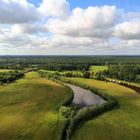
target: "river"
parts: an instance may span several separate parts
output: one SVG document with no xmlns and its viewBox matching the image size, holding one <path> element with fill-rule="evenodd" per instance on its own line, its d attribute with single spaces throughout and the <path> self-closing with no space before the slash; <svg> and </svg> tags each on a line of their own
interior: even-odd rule
<svg viewBox="0 0 140 140">
<path fill-rule="evenodd" d="M 74 97 L 72 103 L 77 104 L 78 104 L 82 107 L 84 107 L 92 105 L 97 105 L 97 104 L 99 105 L 105 103 L 106 101 L 98 95 L 95 94 L 89 90 L 82 88 L 81 87 L 66 83 L 64 84 L 69 87 L 73 90 L 74 94 Z"/>
</svg>

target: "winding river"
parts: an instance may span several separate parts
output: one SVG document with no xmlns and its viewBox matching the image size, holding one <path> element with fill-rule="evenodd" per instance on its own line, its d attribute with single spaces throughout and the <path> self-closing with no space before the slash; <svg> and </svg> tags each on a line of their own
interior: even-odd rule
<svg viewBox="0 0 140 140">
<path fill-rule="evenodd" d="M 73 85 L 71 84 L 65 83 L 65 85 L 69 87 L 73 90 L 74 94 L 74 97 L 72 103 L 77 104 L 78 104 L 82 107 L 84 107 L 92 105 L 97 105 L 97 104 L 99 105 L 105 103 L 106 101 L 98 95 L 95 94 L 89 90 L 87 90 L 78 86 Z"/>
</svg>

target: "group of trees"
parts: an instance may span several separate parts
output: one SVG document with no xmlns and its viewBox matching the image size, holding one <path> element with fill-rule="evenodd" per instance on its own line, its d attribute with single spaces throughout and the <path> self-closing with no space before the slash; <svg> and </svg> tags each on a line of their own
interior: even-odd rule
<svg viewBox="0 0 140 140">
<path fill-rule="evenodd" d="M 56 71 L 60 71 L 58 72 L 62 71 L 66 71 L 79 70 L 88 70 L 89 69 L 89 65 L 87 64 L 78 64 L 70 63 L 64 64 L 57 63 L 53 64 L 45 64 L 40 66 L 41 69 L 49 70 Z"/>
<path fill-rule="evenodd" d="M 91 75 L 90 71 L 83 71 L 79 72 L 73 71 L 75 72 L 71 71 L 73 72 L 68 71 L 70 72 L 64 72 L 66 73 L 62 74 L 62 76 L 69 77 L 73 77 L 86 78 L 90 78 L 91 76 Z"/>
<path fill-rule="evenodd" d="M 140 65 L 133 65 L 123 64 L 119 64 L 117 65 L 113 65 L 109 66 L 109 69 L 107 70 L 101 71 L 97 73 L 96 74 L 97 78 L 100 79 L 105 79 L 107 77 L 115 79 L 116 79 L 132 82 L 136 82 L 137 80 L 137 75 L 139 75 L 140 73 Z"/>
<path fill-rule="evenodd" d="M 87 71 L 90 65 L 115 65 L 121 62 L 128 64 L 140 64 L 140 57 L 138 56 L 133 57 L 129 56 L 107 56 L 1 56 L 0 59 L 0 69 L 8 69 L 21 70 L 29 68 L 36 69 L 55 70 L 59 71 L 68 70 L 83 70 Z"/>
<path fill-rule="evenodd" d="M 99 80 L 103 80 L 103 81 L 107 79 L 105 78 L 110 78 L 122 80 L 131 82 L 135 82 L 138 81 L 137 76 L 138 75 L 140 75 L 140 65 L 136 65 L 132 64 L 133 65 L 127 64 L 119 64 L 117 65 L 111 65 L 107 67 L 109 67 L 108 70 L 106 70 L 100 71 L 95 73 L 90 71 L 82 71 L 81 73 L 75 72 L 66 72 L 62 75 L 68 77 L 74 77 L 89 78 L 93 78 Z"/>
<path fill-rule="evenodd" d="M 60 76 L 71 77 L 89 78 L 93 79 L 102 80 L 104 81 L 108 79 L 106 78 L 111 78 L 121 80 L 132 82 L 136 82 L 138 81 L 137 79 L 137 75 L 140 75 L 140 65 L 136 65 L 132 64 L 133 65 L 127 64 L 120 64 L 116 65 L 111 65 L 107 67 L 110 67 L 106 70 L 100 71 L 95 73 L 90 71 L 86 71 L 84 70 L 77 72 L 79 71 L 68 71 L 67 73 L 67 71 L 63 73 L 59 72 L 58 71 L 53 73 L 45 72 L 45 76 L 46 74 L 49 78 L 50 77 L 56 78 Z M 42 75 L 44 75 L 44 73 L 39 73 Z"/>
<path fill-rule="evenodd" d="M 100 61 L 95 57 L 81 56 L 77 57 L 79 56 L 2 56 L 4 57 L 0 57 L 0 69 L 7 69 L 22 70 L 28 68 L 35 68 L 49 70 L 55 70 L 59 71 L 70 70 L 88 70 L 90 64 L 91 65 L 101 65 L 104 63 L 101 58 L 101 61 Z"/>
<path fill-rule="evenodd" d="M 20 71 L 10 71 L 8 72 L 0 72 L 0 84 L 7 83 L 9 83 L 18 79 L 24 76 L 24 73 Z"/>
</svg>

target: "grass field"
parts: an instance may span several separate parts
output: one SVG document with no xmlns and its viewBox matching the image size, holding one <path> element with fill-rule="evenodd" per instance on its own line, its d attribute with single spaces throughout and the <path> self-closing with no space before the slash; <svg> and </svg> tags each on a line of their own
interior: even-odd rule
<svg viewBox="0 0 140 140">
<path fill-rule="evenodd" d="M 77 74 L 82 74 L 82 71 L 78 71 L 74 70 L 76 71 L 66 71 L 60 72 L 60 74 L 64 74 L 68 72 L 74 73 Z"/>
<path fill-rule="evenodd" d="M 62 130 L 64 119 L 60 116 L 58 125 L 57 126 L 58 114 L 58 110 L 60 106 L 61 103 L 71 96 L 69 89 L 59 84 L 49 80 L 41 78 L 35 72 L 31 72 L 31 73 L 26 74 L 25 78 L 19 80 L 14 83 L 10 84 L 6 86 L 0 86 L 0 139 L 3 140 L 32 140 L 30 139 L 39 140 L 58 140 L 60 136 Z"/>
<path fill-rule="evenodd" d="M 62 75 L 69 72 L 72 73 L 79 74 L 80 75 L 81 74 L 82 76 L 82 71 L 75 71 L 77 70 L 73 71 L 61 71 L 63 72 L 54 71 L 42 70 L 40 71 L 45 71 L 49 73 L 56 73 L 57 72 L 61 75 Z"/>
<path fill-rule="evenodd" d="M 139 94 L 132 90 L 114 83 L 106 83 L 106 82 L 89 79 L 77 78 L 67 78 L 80 84 L 85 84 L 89 86 L 99 90 L 100 92 L 108 94 L 112 96 L 118 100 L 120 105 L 120 108 L 107 112 L 100 116 L 95 119 L 88 121 L 83 124 L 76 130 L 74 136 L 73 134 L 72 140 L 136 140 L 140 139 L 140 120 L 139 122 L 140 114 L 140 94 Z"/>
<path fill-rule="evenodd" d="M 7 72 L 12 71 L 14 70 L 4 69 L 0 69 L 0 72 Z"/>
<path fill-rule="evenodd" d="M 106 66 L 90 66 L 89 70 L 95 73 L 96 73 L 100 71 L 107 70 L 109 68 Z"/>
</svg>

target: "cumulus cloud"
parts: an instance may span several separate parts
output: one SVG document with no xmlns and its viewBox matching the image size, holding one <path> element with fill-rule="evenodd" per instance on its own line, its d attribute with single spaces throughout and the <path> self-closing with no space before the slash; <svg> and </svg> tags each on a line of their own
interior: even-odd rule
<svg viewBox="0 0 140 140">
<path fill-rule="evenodd" d="M 65 0 L 43 0 L 43 1 L 38 9 L 39 9 L 39 11 L 43 14 L 45 15 L 43 16 L 50 16 L 54 17 L 65 18 L 70 14 L 69 3 Z"/>
<path fill-rule="evenodd" d="M 19 33 L 26 33 L 30 34 L 39 33 L 44 33 L 48 32 L 48 29 L 46 25 L 44 24 L 39 23 L 36 23 L 32 24 L 16 24 L 12 26 L 12 32 Z"/>
<path fill-rule="evenodd" d="M 110 36 L 112 33 L 112 28 L 114 24 L 118 21 L 118 18 L 117 18 L 119 15 L 115 6 L 105 6 L 101 7 L 88 7 L 87 9 L 83 9 L 79 8 L 74 9 L 71 15 L 68 19 L 64 20 L 60 19 L 50 19 L 48 22 L 48 27 L 50 31 L 56 34 L 63 34 L 73 36 L 88 36 L 105 38 Z"/>
<path fill-rule="evenodd" d="M 34 51 L 36 48 L 44 50 L 48 47 L 51 52 L 58 50 L 64 52 L 65 48 L 71 52 L 76 52 L 80 54 L 87 51 L 89 53 L 96 52 L 100 52 L 105 54 L 107 52 L 111 53 L 113 52 L 118 52 L 121 50 L 133 48 L 140 48 L 140 12 L 126 12 L 120 9 L 115 6 L 90 6 L 84 9 L 79 7 L 71 10 L 68 1 L 64 0 L 42 0 L 39 6 L 37 7 L 30 3 L 26 0 L 0 0 L 0 52 L 4 47 L 8 49 L 8 46 L 12 48 L 20 48 L 24 50 L 28 48 L 33 48 Z"/>
<path fill-rule="evenodd" d="M 35 5 L 33 5 L 29 3 L 25 0 L 0 0 L 0 24 L 4 24 L 7 23 L 5 24 L 18 23 L 24 23 L 34 21 L 39 19 L 40 18 L 40 14 L 34 6 Z"/>
<path fill-rule="evenodd" d="M 140 20 L 136 20 L 134 21 L 124 22 L 117 25 L 116 25 L 115 29 L 115 33 L 114 34 L 118 37 L 122 39 L 129 40 L 140 39 Z"/>
<path fill-rule="evenodd" d="M 5 30 L 1 30 L 0 33 L 0 46 L 3 47 L 1 46 L 6 46 L 16 48 L 24 48 L 22 49 L 27 48 L 42 47 L 46 46 L 47 48 L 47 41 L 46 37 L 43 36 L 33 35 L 21 33 L 16 33 L 9 29 Z"/>
</svg>

